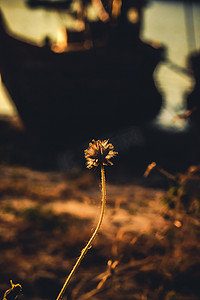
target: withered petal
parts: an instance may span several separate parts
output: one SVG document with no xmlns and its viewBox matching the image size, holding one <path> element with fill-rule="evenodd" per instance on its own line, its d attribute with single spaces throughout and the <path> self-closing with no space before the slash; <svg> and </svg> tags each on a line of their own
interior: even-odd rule
<svg viewBox="0 0 200 300">
<path fill-rule="evenodd" d="M 113 152 L 114 147 L 111 143 L 107 143 L 110 141 L 108 140 L 102 140 L 104 141 L 96 140 L 98 141 L 92 140 L 93 141 L 89 143 L 89 148 L 84 151 L 86 160 L 87 168 L 91 168 L 95 166 L 102 165 L 104 165 L 105 166 L 109 164 L 112 165 L 114 164 L 109 160 L 112 158 L 119 153 L 114 151 Z"/>
</svg>

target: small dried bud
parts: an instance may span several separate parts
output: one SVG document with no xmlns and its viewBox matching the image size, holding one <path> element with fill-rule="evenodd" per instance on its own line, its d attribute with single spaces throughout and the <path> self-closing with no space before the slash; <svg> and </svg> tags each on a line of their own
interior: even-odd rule
<svg viewBox="0 0 200 300">
<path fill-rule="evenodd" d="M 156 163 L 154 162 L 152 162 L 152 163 L 148 165 L 146 170 L 144 174 L 144 177 L 148 177 L 148 176 L 152 169 L 154 169 L 156 167 Z"/>
<path fill-rule="evenodd" d="M 108 143 L 109 140 L 100 141 L 100 140 L 94 141 L 96 140 L 92 140 L 92 141 L 89 145 L 88 149 L 85 150 L 85 156 L 86 160 L 87 168 L 97 167 L 99 165 L 103 165 L 105 166 L 109 164 L 112 165 L 114 164 L 109 160 L 112 158 L 117 154 L 119 153 L 114 151 L 113 152 L 114 146 L 110 143 Z"/>
</svg>

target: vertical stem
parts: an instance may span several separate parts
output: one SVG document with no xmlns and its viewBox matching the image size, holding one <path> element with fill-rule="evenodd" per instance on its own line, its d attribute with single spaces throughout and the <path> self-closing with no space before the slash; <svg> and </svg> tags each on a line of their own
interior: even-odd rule
<svg viewBox="0 0 200 300">
<path fill-rule="evenodd" d="M 70 280 L 75 272 L 79 266 L 82 260 L 91 246 L 98 232 L 102 222 L 105 209 L 106 201 L 106 197 L 105 178 L 105 171 L 103 166 L 101 166 L 101 176 L 102 194 L 102 201 L 101 212 L 97 226 L 95 230 L 90 239 L 85 247 L 81 252 L 81 254 L 75 264 L 67 278 L 56 300 L 60 300 L 62 299 L 66 289 L 69 284 Z"/>
</svg>

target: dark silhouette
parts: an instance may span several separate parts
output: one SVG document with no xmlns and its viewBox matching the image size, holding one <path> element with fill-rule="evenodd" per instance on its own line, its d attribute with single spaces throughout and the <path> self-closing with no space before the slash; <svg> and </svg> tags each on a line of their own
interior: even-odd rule
<svg viewBox="0 0 200 300">
<path fill-rule="evenodd" d="M 83 139 L 96 137 L 108 131 L 124 128 L 131 125 L 144 123 L 153 119 L 159 112 L 162 102 L 162 98 L 155 86 L 153 78 L 154 69 L 164 56 L 163 46 L 156 48 L 141 41 L 139 37 L 142 15 L 142 7 L 137 8 L 138 1 L 128 1 L 130 5 L 139 10 L 139 19 L 134 25 L 124 21 L 124 17 L 120 15 L 119 20 L 98 23 L 102 35 L 103 45 L 97 46 L 95 42 L 95 35 L 91 40 L 94 46 L 85 47 L 85 41 L 70 40 L 67 51 L 60 53 L 55 53 L 50 49 L 48 40 L 48 47 L 40 47 L 29 43 L 10 33 L 2 13 L 0 17 L 0 69 L 2 80 L 11 96 L 26 127 L 40 136 L 50 137 L 54 136 L 74 140 L 78 137 Z M 128 8 L 123 1 L 122 11 L 125 15 Z M 91 24 L 87 23 L 90 29 Z M 124 35 L 127 30 L 128 35 Z"/>
<path fill-rule="evenodd" d="M 187 108 L 190 110 L 192 110 L 192 114 L 190 116 L 191 121 L 200 129 L 200 51 L 196 51 L 196 52 L 190 54 L 188 58 L 188 61 L 189 69 L 194 77 L 195 83 L 193 91 L 187 96 Z"/>
</svg>

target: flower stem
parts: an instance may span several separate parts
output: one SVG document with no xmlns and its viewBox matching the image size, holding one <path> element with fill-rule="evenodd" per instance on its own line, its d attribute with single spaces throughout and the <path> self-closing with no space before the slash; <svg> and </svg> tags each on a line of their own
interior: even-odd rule
<svg viewBox="0 0 200 300">
<path fill-rule="evenodd" d="M 67 278 L 56 300 L 60 300 L 62 299 L 66 289 L 72 277 L 79 266 L 82 260 L 91 246 L 98 232 L 102 222 L 106 204 L 106 198 L 105 177 L 105 173 L 104 166 L 101 166 L 101 176 L 102 194 L 102 201 L 101 212 L 97 226 L 90 239 L 85 247 L 81 252 L 81 254 L 75 264 Z"/>
</svg>

